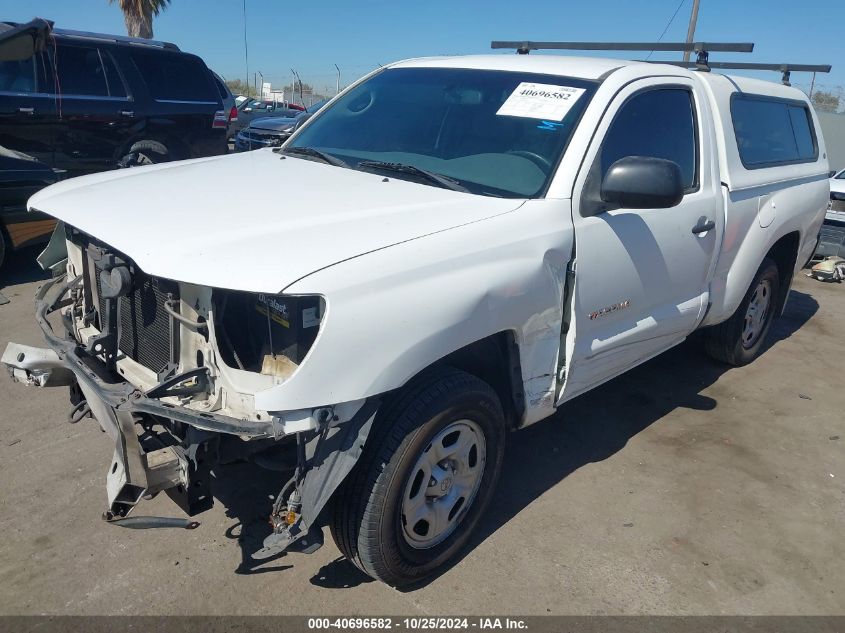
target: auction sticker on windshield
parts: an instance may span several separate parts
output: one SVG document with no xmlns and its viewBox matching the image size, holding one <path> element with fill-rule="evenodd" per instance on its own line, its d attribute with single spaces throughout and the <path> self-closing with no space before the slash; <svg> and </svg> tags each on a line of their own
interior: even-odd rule
<svg viewBox="0 0 845 633">
<path fill-rule="evenodd" d="M 560 121 L 564 118 L 586 89 L 580 88 L 523 82 L 517 87 L 505 101 L 497 112 L 497 115 Z"/>
</svg>

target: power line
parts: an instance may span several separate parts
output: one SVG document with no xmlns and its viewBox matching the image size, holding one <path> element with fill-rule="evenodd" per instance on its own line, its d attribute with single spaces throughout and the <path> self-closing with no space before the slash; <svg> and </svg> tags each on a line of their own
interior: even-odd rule
<svg viewBox="0 0 845 633">
<path fill-rule="evenodd" d="M 685 4 L 686 0 L 681 0 L 675 11 L 672 15 L 659 37 L 657 41 L 660 42 L 663 38 L 667 32 L 683 5 Z M 652 55 L 654 51 L 652 50 L 646 58 L 647 61 Z"/>
</svg>

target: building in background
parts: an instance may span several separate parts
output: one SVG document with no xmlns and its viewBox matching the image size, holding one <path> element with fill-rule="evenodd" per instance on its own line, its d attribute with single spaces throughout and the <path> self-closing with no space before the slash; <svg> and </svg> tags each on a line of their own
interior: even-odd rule
<svg viewBox="0 0 845 633">
<path fill-rule="evenodd" d="M 845 168 L 845 113 L 837 113 L 817 111 L 827 150 L 830 169 L 839 171 Z"/>
</svg>

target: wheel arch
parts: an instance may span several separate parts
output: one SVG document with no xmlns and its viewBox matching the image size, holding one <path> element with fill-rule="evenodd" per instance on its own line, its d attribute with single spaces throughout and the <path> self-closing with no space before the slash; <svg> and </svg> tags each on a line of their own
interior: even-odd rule
<svg viewBox="0 0 845 633">
<path fill-rule="evenodd" d="M 711 304 L 701 325 L 703 327 L 713 326 L 723 322 L 731 317 L 740 304 L 759 267 L 765 258 L 771 258 L 777 264 L 781 285 L 775 314 L 779 314 L 786 302 L 801 245 L 802 236 L 800 230 L 793 226 L 785 227 L 786 231 L 773 240 L 769 230 L 755 225 L 751 227 L 738 252 L 734 253 L 730 260 L 730 267 L 715 278 L 711 284 Z"/>
<path fill-rule="evenodd" d="M 118 149 L 113 158 L 115 163 L 132 151 L 133 147 L 140 143 L 153 143 L 162 147 L 172 160 L 177 160 L 190 158 L 190 152 L 185 144 L 177 138 L 166 134 L 156 133 L 147 130 L 143 130 L 125 141 Z"/>
<path fill-rule="evenodd" d="M 501 402 L 509 428 L 518 428 L 525 412 L 525 398 L 519 350 L 515 333 L 511 330 L 506 330 L 485 337 L 467 345 L 445 356 L 432 364 L 423 371 L 427 371 L 434 367 L 451 367 L 475 376 L 489 385 L 497 394 Z"/>
<path fill-rule="evenodd" d="M 777 266 L 780 279 L 780 289 L 775 314 L 779 314 L 783 311 L 790 289 L 796 265 L 801 241 L 799 231 L 796 230 L 788 233 L 779 238 L 766 253 L 766 257 L 772 259 Z"/>
</svg>

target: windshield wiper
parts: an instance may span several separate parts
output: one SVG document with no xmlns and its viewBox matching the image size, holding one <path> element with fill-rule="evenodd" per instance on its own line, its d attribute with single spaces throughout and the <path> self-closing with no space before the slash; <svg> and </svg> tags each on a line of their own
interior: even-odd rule
<svg viewBox="0 0 845 633">
<path fill-rule="evenodd" d="M 333 155 L 329 154 L 317 149 L 310 147 L 303 147 L 295 146 L 293 147 L 280 148 L 277 150 L 273 150 L 280 153 L 306 156 L 319 159 L 321 161 L 334 166 L 343 167 L 348 167 L 347 163 Z"/>
<path fill-rule="evenodd" d="M 457 181 L 444 175 L 433 172 L 408 164 L 394 162 L 367 160 L 358 163 L 358 167 L 370 168 L 409 174 L 421 177 L 444 188 L 461 192 L 468 192 L 468 190 Z"/>
</svg>

